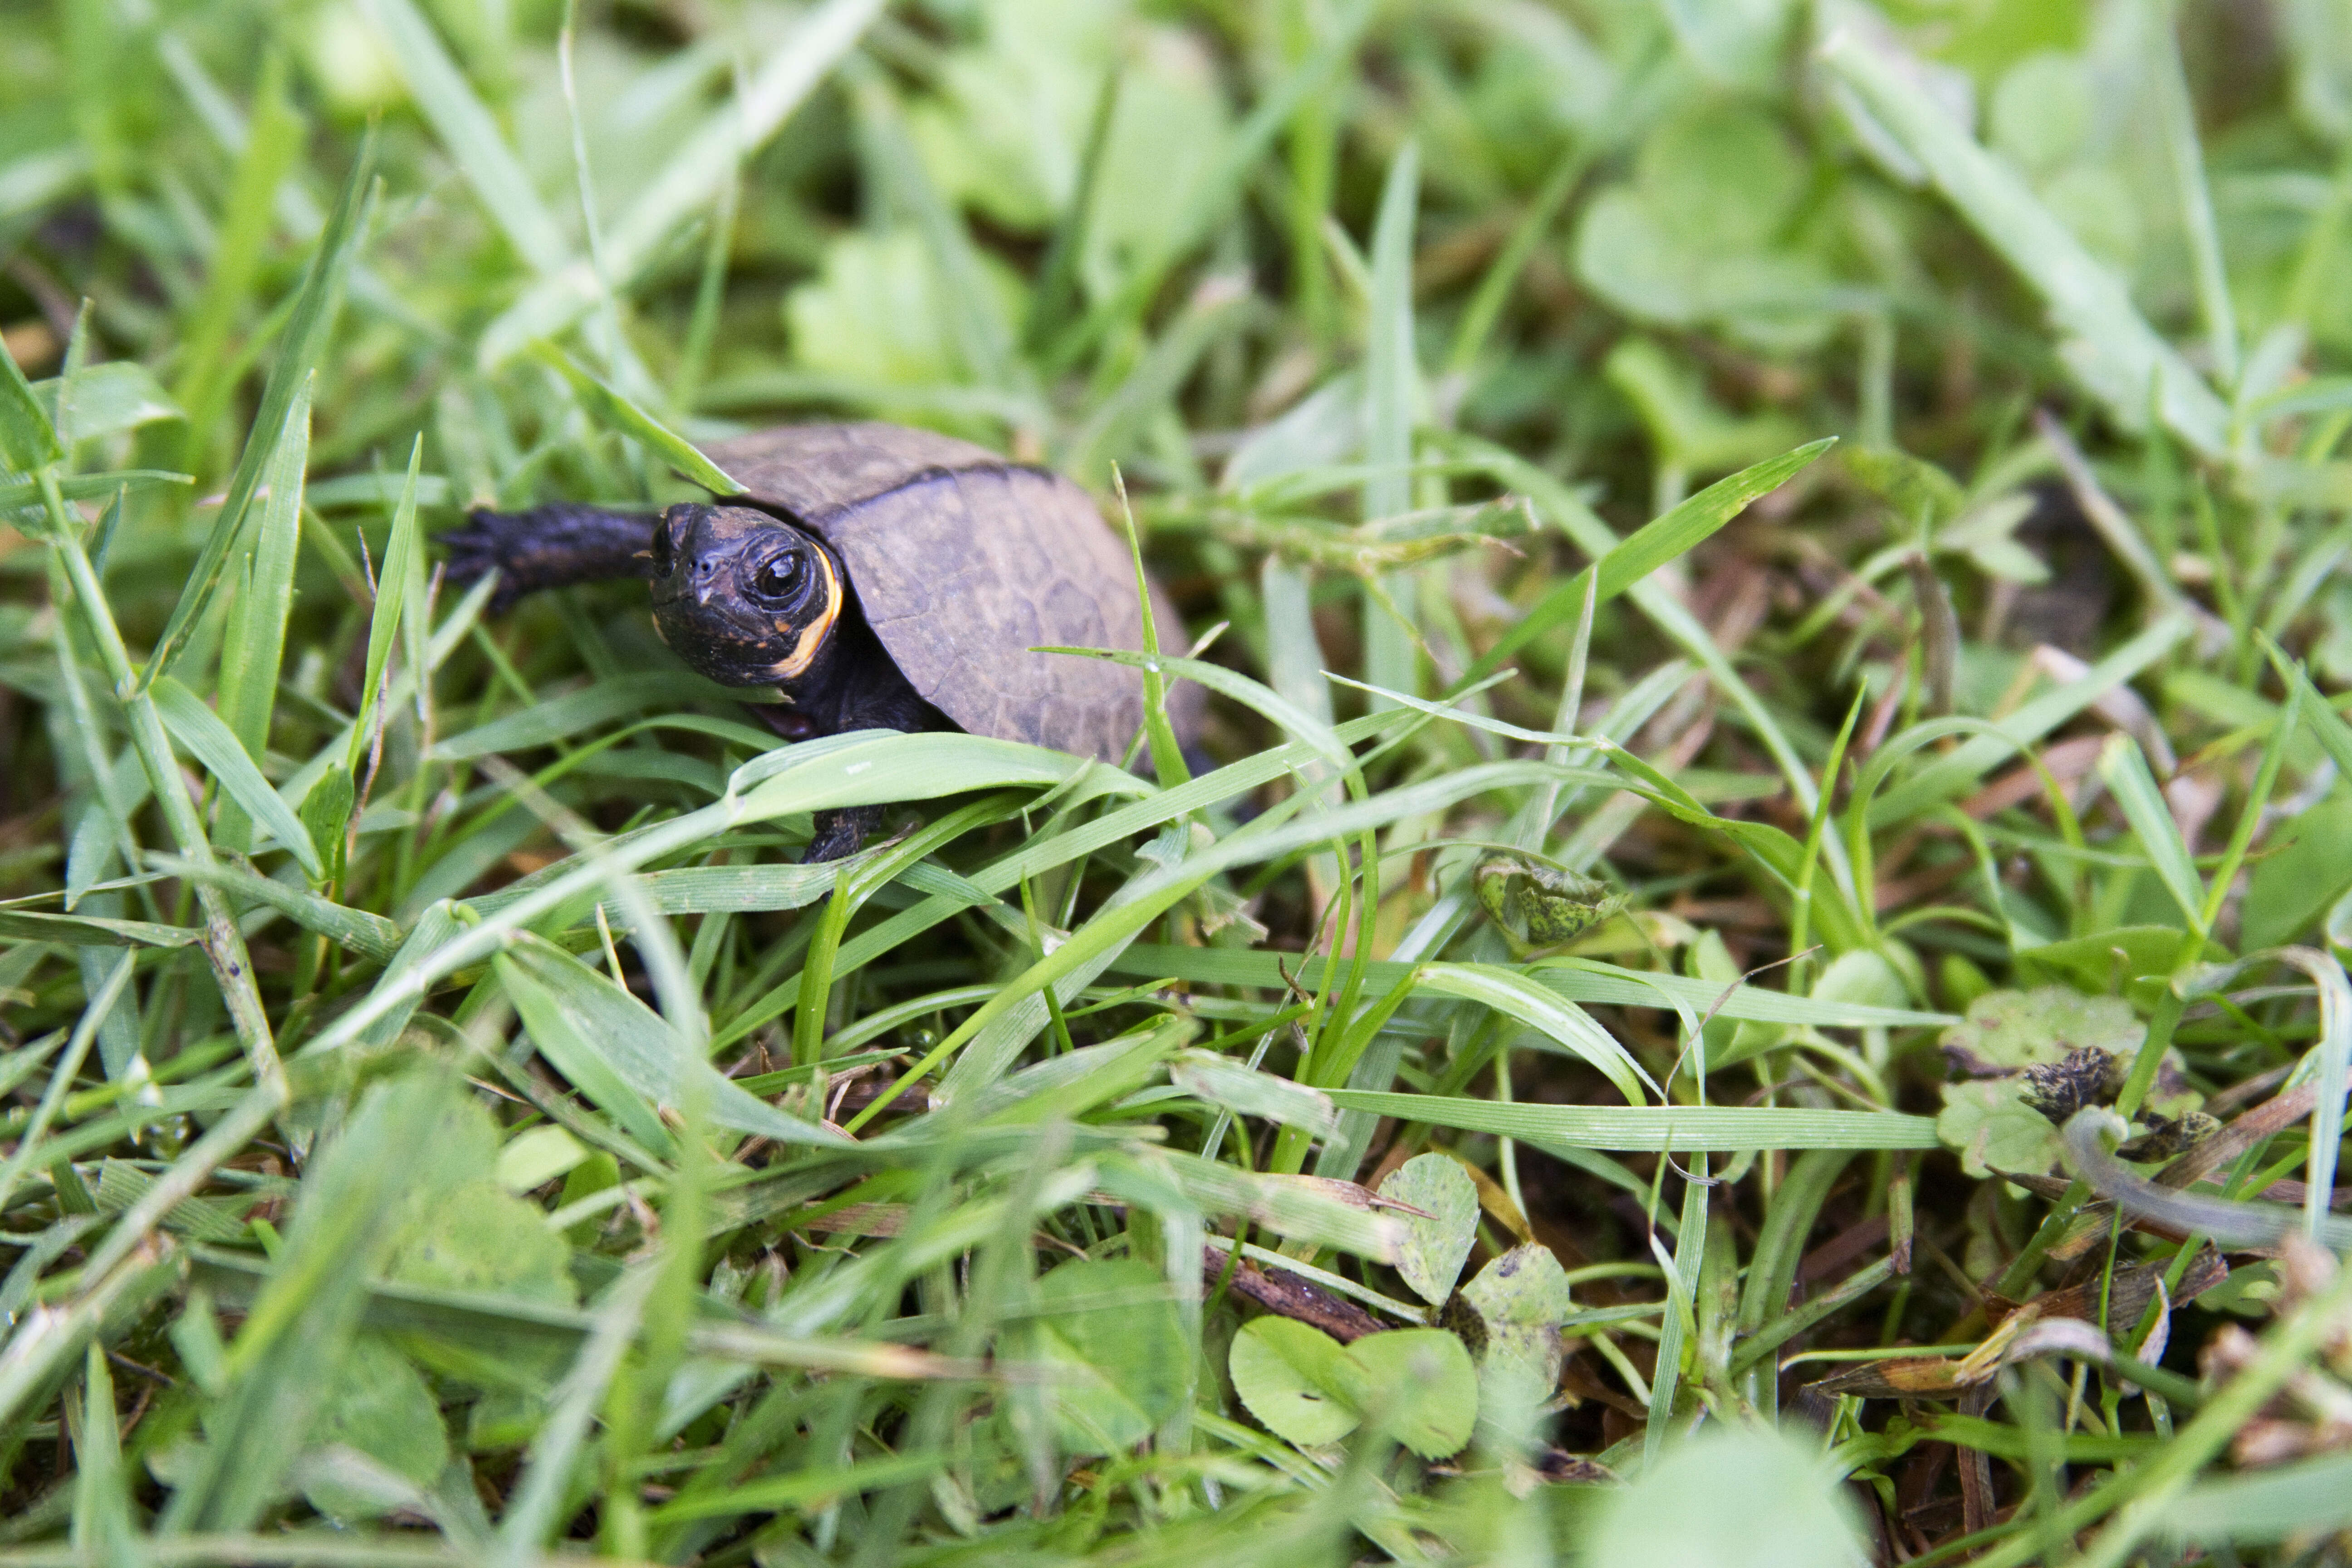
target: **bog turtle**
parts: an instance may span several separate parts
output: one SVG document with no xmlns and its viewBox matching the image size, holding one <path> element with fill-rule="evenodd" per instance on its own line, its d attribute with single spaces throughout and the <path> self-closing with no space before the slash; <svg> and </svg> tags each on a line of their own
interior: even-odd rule
<svg viewBox="0 0 2352 1568">
<path fill-rule="evenodd" d="M 793 741 L 861 729 L 959 730 L 1118 763 L 1142 722 L 1141 673 L 1110 661 L 1031 652 L 1043 646 L 1139 649 L 1142 631 L 1132 559 L 1085 492 L 1066 479 L 942 435 L 878 423 L 791 425 L 707 446 L 706 454 L 741 486 L 740 493 L 673 506 L 659 514 L 561 503 L 514 513 L 474 510 L 465 527 L 441 536 L 456 583 L 499 571 L 498 606 L 535 589 L 629 575 L 649 579 L 657 632 L 688 665 L 724 685 L 775 687 L 781 702 L 753 709 L 778 733 Z M 820 813 L 806 858 L 824 861 L 854 852 L 879 820 L 878 806 Z M 1169 711 L 1180 739 L 1190 743 L 1198 726 L 1202 693 L 1187 682 L 1170 692 Z M 1160 637 L 1179 647 L 1181 621 L 1156 584 L 1150 593 Z"/>
</svg>

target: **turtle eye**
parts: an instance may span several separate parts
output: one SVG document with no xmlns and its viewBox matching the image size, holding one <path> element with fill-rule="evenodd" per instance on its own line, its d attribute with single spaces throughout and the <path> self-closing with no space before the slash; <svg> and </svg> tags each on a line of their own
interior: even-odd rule
<svg viewBox="0 0 2352 1568">
<path fill-rule="evenodd" d="M 778 600 L 789 599 L 799 591 L 806 576 L 806 568 L 798 552 L 788 551 L 769 558 L 756 569 L 752 581 L 752 589 L 764 596 Z"/>
<path fill-rule="evenodd" d="M 652 567 L 656 576 L 665 578 L 673 574 L 676 563 L 676 552 L 670 526 L 667 518 L 657 521 L 655 527 L 651 551 Z"/>
</svg>

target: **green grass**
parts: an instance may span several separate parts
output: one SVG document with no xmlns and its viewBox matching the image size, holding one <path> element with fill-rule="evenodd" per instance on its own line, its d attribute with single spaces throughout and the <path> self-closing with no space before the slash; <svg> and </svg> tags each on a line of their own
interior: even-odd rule
<svg viewBox="0 0 2352 1568">
<path fill-rule="evenodd" d="M 2339 1139 L 2352 1059 L 2352 65 L 2315 8 L 1998 1 L 1865 13 L 1761 4 L 1051 5 L 374 0 L 284 7 L 0 1 L 0 1564 L 343 1564 L 1493 1562 L 2286 1562 L 2348 1527 Z M 1156 626 L 1158 674 L 1211 689 L 1206 757 L 1142 734 L 1131 773 L 969 735 L 852 735 L 783 748 L 660 647 L 634 584 L 544 595 L 502 616 L 439 579 L 431 536 L 475 504 L 660 503 L 721 479 L 691 444 L 787 418 L 916 422 L 1060 468 L 1132 518 L 1186 624 Z M 840 867 L 798 865 L 814 811 L 881 801 L 887 835 Z"/>
</svg>

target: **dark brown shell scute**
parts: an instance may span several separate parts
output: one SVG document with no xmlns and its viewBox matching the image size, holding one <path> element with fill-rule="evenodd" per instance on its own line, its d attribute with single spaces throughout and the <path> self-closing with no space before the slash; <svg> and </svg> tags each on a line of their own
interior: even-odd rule
<svg viewBox="0 0 2352 1568">
<path fill-rule="evenodd" d="M 1048 472 L 1012 464 L 980 447 L 933 433 L 866 424 L 785 426 L 709 447 L 709 456 L 744 486 L 744 500 L 789 516 L 823 535 L 842 557 L 866 620 L 919 694 L 968 731 L 1118 762 L 1141 722 L 1141 673 L 1108 661 L 1029 652 L 1043 646 L 1140 649 L 1143 633 L 1129 552 L 1081 489 Z M 1197 730 L 1202 695 L 1185 682 L 1170 694 L 1171 717 L 1184 740 Z M 1154 614 L 1163 637 L 1181 647 L 1181 622 L 1155 585 Z"/>
</svg>

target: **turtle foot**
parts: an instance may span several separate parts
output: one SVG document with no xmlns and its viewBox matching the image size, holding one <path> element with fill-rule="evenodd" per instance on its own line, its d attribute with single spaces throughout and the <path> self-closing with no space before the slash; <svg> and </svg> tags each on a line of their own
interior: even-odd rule
<svg viewBox="0 0 2352 1568">
<path fill-rule="evenodd" d="M 813 815 L 814 834 L 802 858 L 802 864 L 819 864 L 845 858 L 858 852 L 866 836 L 880 826 L 883 811 L 878 805 L 819 811 Z"/>
<path fill-rule="evenodd" d="M 500 579 L 490 607 L 495 613 L 534 590 L 591 581 L 646 575 L 653 521 L 647 514 L 611 512 L 598 508 L 556 504 L 508 514 L 481 509 L 470 511 L 465 525 L 436 536 L 446 552 L 446 578 L 462 586 L 495 571 Z"/>
</svg>

